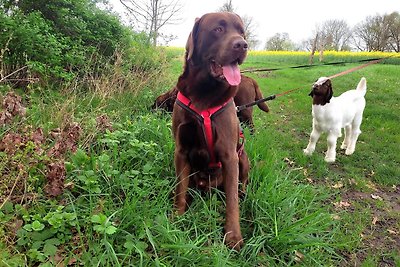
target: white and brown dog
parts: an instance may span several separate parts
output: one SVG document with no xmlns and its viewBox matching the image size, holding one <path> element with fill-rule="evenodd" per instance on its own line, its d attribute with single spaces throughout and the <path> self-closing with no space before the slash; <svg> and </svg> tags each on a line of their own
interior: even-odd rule
<svg viewBox="0 0 400 267">
<path fill-rule="evenodd" d="M 366 102 L 364 97 L 366 93 L 366 80 L 363 76 L 355 90 L 350 90 L 342 94 L 338 97 L 333 97 L 333 93 L 331 81 L 325 77 L 321 77 L 315 82 L 309 95 L 313 98 L 312 112 L 313 122 L 313 127 L 307 148 L 303 150 L 305 155 L 311 155 L 315 149 L 316 143 L 323 132 L 328 134 L 327 138 L 328 148 L 325 158 L 325 162 L 334 162 L 336 158 L 336 146 L 337 138 L 341 136 L 341 128 L 345 128 L 345 137 L 340 149 L 346 149 L 345 154 L 349 155 L 353 154 L 359 134 L 361 133 L 360 128 L 362 117 Z"/>
</svg>

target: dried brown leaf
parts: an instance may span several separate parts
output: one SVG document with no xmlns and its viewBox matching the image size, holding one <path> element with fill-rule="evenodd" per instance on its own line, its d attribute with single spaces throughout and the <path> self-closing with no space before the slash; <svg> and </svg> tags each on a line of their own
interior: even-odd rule
<svg viewBox="0 0 400 267">
<path fill-rule="evenodd" d="M 394 235 L 398 235 L 399 233 L 400 232 L 391 229 L 387 229 L 388 233 Z"/>
<path fill-rule="evenodd" d="M 371 193 L 371 198 L 377 200 L 381 200 L 382 202 L 383 198 L 378 195 L 372 194 Z"/>
<path fill-rule="evenodd" d="M 343 187 L 343 184 L 340 180 L 339 182 L 331 186 L 332 188 L 337 189 L 338 189 Z"/>
<path fill-rule="evenodd" d="M 57 196 L 63 193 L 64 187 L 64 182 L 66 174 L 66 172 L 65 167 L 63 162 L 54 162 L 52 163 L 51 163 L 47 166 L 48 170 L 46 175 L 47 181 L 46 187 L 45 189 L 46 193 L 50 195 L 51 196 Z"/>
<path fill-rule="evenodd" d="M 336 202 L 332 204 L 337 208 L 339 208 L 350 207 L 351 205 L 349 202 L 345 201 L 338 201 L 340 202 Z"/>
<path fill-rule="evenodd" d="M 108 118 L 106 114 L 104 114 L 102 115 L 97 117 L 96 120 L 96 127 L 99 131 L 104 132 L 107 130 L 112 131 L 113 131 L 112 125 Z"/>
<path fill-rule="evenodd" d="M 304 259 L 304 254 L 303 254 L 297 250 L 295 250 L 295 260 L 297 263 L 301 263 Z"/>
</svg>

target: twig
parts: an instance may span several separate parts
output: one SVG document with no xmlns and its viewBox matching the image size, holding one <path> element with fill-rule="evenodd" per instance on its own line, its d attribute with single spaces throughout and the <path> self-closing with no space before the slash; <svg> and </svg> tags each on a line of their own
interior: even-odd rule
<svg viewBox="0 0 400 267">
<path fill-rule="evenodd" d="M 29 66 L 25 66 L 23 67 L 22 67 L 16 70 L 10 74 L 9 74 L 4 77 L 0 79 L 0 82 L 2 82 L 7 78 L 20 71 L 28 67 Z"/>
<path fill-rule="evenodd" d="M 9 194 L 0 206 L 0 210 L 2 209 L 5 204 L 10 198 L 20 178 L 20 174 L 18 174 L 17 178 L 16 178 L 12 188 Z"/>
<path fill-rule="evenodd" d="M 39 80 L 39 78 L 24 78 L 20 79 L 14 78 L 10 78 L 12 79 L 5 79 L 1 81 L 6 82 L 19 82 L 23 81 L 30 82 L 38 82 Z"/>
</svg>

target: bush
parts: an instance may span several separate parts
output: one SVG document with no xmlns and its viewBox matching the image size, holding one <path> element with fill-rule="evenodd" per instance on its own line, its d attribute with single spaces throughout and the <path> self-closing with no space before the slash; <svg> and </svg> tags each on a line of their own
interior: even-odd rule
<svg viewBox="0 0 400 267">
<path fill-rule="evenodd" d="M 134 33 L 123 25 L 116 16 L 108 12 L 97 8 L 94 2 L 89 0 L 61 0 L 47 1 L 41 0 L 33 1 L 23 0 L 15 2 L 0 0 L 0 9 L 3 9 L 0 15 L 0 22 L 2 26 L 0 38 L 0 62 L 3 73 L 10 73 L 28 64 L 29 71 L 19 72 L 16 78 L 25 79 L 30 75 L 41 78 L 43 82 L 50 83 L 67 81 L 77 77 L 85 77 L 89 69 L 91 76 L 100 76 L 109 64 L 113 65 L 117 61 L 116 51 L 124 56 L 124 63 L 126 71 L 134 71 L 145 72 L 160 68 L 161 62 L 156 54 L 159 53 L 147 42 L 148 38 L 140 34 Z"/>
</svg>

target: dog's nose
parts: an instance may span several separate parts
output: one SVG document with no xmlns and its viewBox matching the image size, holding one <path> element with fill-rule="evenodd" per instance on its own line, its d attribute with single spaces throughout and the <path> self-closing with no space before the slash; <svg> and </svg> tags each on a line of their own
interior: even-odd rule
<svg viewBox="0 0 400 267">
<path fill-rule="evenodd" d="M 236 40 L 233 44 L 233 49 L 238 51 L 241 50 L 246 50 L 248 49 L 248 45 L 246 41 L 242 39 L 243 40 Z"/>
</svg>

